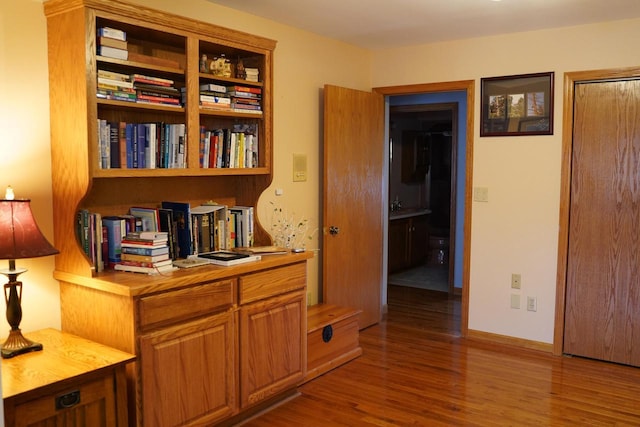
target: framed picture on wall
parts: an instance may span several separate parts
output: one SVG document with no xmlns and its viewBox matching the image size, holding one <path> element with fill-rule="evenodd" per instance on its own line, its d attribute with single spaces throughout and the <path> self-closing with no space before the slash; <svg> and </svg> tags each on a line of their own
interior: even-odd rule
<svg viewBox="0 0 640 427">
<path fill-rule="evenodd" d="M 541 73 L 495 77 L 481 79 L 481 119 L 480 136 L 553 135 L 553 106 L 554 72 L 549 72 Z"/>
</svg>

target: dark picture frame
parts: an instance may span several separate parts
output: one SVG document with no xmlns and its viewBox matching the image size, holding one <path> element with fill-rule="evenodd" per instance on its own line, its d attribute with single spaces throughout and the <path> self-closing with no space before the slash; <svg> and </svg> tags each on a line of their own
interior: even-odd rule
<svg viewBox="0 0 640 427">
<path fill-rule="evenodd" d="M 481 113 L 480 136 L 511 136 L 534 135 L 553 135 L 554 72 L 537 73 L 486 78 L 481 78 Z"/>
</svg>

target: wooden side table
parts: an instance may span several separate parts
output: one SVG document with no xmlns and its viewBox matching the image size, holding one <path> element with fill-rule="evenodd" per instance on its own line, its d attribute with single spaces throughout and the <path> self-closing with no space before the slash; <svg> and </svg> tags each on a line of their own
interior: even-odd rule
<svg viewBox="0 0 640 427">
<path fill-rule="evenodd" d="M 2 388 L 4 401 L 5 423 L 6 427 L 23 426 L 47 426 L 51 425 L 64 426 L 127 426 L 127 391 L 125 365 L 134 360 L 136 356 L 82 338 L 52 329 L 46 329 L 25 334 L 29 339 L 43 344 L 44 350 L 24 354 L 8 359 L 2 359 Z"/>
</svg>

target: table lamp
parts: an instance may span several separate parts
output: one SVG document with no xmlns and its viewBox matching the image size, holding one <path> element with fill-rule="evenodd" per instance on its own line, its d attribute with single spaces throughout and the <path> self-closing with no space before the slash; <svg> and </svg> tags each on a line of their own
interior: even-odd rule
<svg viewBox="0 0 640 427">
<path fill-rule="evenodd" d="M 9 268 L 0 270 L 0 272 L 8 277 L 9 282 L 4 285 L 4 291 L 6 306 L 6 317 L 11 329 L 8 337 L 1 348 L 1 357 L 10 358 L 28 352 L 42 350 L 42 344 L 32 342 L 23 336 L 19 327 L 22 317 L 21 299 L 22 295 L 22 282 L 16 280 L 18 275 L 27 271 L 24 267 L 16 270 L 15 259 L 40 257 L 57 254 L 59 251 L 48 242 L 40 230 L 33 216 L 28 199 L 14 199 L 13 190 L 8 186 L 4 199 L 0 200 L 0 260 L 9 260 Z"/>
</svg>

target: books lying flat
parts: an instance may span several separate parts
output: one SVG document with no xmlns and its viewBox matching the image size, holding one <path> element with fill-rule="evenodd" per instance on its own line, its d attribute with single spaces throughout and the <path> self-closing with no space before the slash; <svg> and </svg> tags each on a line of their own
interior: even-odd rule
<svg viewBox="0 0 640 427">
<path fill-rule="evenodd" d="M 128 56 L 128 51 L 123 49 L 114 48 L 109 46 L 98 46 L 97 50 L 97 54 L 101 56 L 118 59 L 127 60 Z"/>
<path fill-rule="evenodd" d="M 208 253 L 199 254 L 194 258 L 206 260 L 211 264 L 223 266 L 231 266 L 244 263 L 250 262 L 257 261 L 261 259 L 261 255 L 252 255 L 234 252 L 224 251 L 217 251 Z"/>
</svg>

